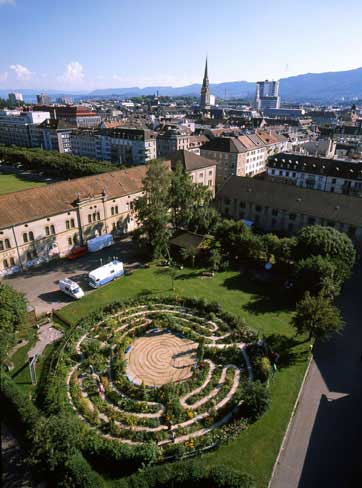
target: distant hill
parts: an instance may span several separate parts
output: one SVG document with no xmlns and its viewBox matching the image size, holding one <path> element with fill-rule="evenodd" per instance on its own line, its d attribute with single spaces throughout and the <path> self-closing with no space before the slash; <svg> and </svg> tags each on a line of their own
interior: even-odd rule
<svg viewBox="0 0 362 488">
<path fill-rule="evenodd" d="M 352 70 L 335 72 L 319 73 L 315 74 L 311 73 L 280 79 L 280 94 L 283 99 L 292 101 L 335 100 L 345 97 L 349 98 L 354 97 L 362 97 L 362 68 L 358 68 Z M 114 95 L 126 97 L 148 95 L 153 95 L 158 91 L 160 95 L 169 96 L 175 96 L 188 95 L 199 96 L 201 87 L 200 83 L 179 87 L 164 87 L 154 86 L 142 88 L 135 87 L 129 88 L 121 88 L 99 89 L 92 92 L 88 95 L 95 96 L 109 96 Z M 255 94 L 255 83 L 244 81 L 234 81 L 215 84 L 210 84 L 212 94 L 218 97 L 236 97 L 253 98 Z"/>
<path fill-rule="evenodd" d="M 311 73 L 280 79 L 280 95 L 284 101 L 339 101 L 342 97 L 349 98 L 357 97 L 362 99 L 362 67 L 352 70 L 335 72 L 317 73 Z M 201 84 L 192 84 L 183 87 L 161 86 L 153 86 L 142 88 L 137 87 L 125 88 L 116 88 L 98 89 L 91 92 L 69 92 L 58 90 L 49 90 L 47 93 L 54 98 L 58 96 L 67 94 L 77 98 L 81 96 L 88 97 L 109 97 L 113 96 L 126 97 L 153 95 L 158 91 L 161 96 L 200 96 Z M 247 98 L 255 98 L 255 82 L 233 81 L 214 84 L 210 84 L 211 91 L 214 96 L 232 98 L 238 97 Z M 0 97 L 6 97 L 10 91 L 20 91 L 29 101 L 42 90 L 26 89 L 0 89 Z"/>
</svg>

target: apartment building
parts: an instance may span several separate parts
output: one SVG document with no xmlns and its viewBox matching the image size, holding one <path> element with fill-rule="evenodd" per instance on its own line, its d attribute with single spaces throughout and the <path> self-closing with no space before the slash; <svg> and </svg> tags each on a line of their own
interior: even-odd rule
<svg viewBox="0 0 362 488">
<path fill-rule="evenodd" d="M 164 157 L 166 161 L 170 161 L 172 170 L 175 170 L 178 164 L 180 163 L 184 169 L 191 177 L 193 182 L 208 187 L 213 196 L 215 196 L 216 169 L 216 165 L 215 161 L 207 159 L 198 155 L 193 152 L 185 150 L 178 150 Z"/>
<path fill-rule="evenodd" d="M 95 128 L 99 126 L 102 120 L 100 115 L 99 115 L 94 111 L 90 110 L 88 107 L 80 105 L 42 105 L 34 106 L 33 111 L 39 111 L 45 110 L 49 112 L 52 119 L 62 120 L 67 122 L 70 125 L 79 128 Z"/>
<path fill-rule="evenodd" d="M 191 139 L 190 131 L 188 131 L 177 129 L 171 129 L 162 132 L 157 135 L 157 157 L 161 157 L 173 152 L 181 150 L 188 149 L 190 144 L 190 137 Z"/>
<path fill-rule="evenodd" d="M 74 246 L 86 244 L 87 240 L 101 234 L 110 233 L 118 235 L 132 231 L 137 225 L 133 212 L 133 201 L 142 194 L 142 181 L 146 174 L 146 165 L 133 168 L 51 184 L 47 186 L 12 193 L 0 196 L 0 275 L 26 269 L 40 262 L 67 255 Z"/>
<path fill-rule="evenodd" d="M 231 176 L 235 175 L 240 176 L 254 176 L 265 172 L 268 157 L 275 152 L 279 152 L 282 148 L 287 149 L 288 145 L 288 139 L 281 135 L 265 131 L 257 131 L 256 133 L 233 137 L 215 137 L 205 144 L 200 149 L 200 155 L 207 158 L 216 161 L 217 165 L 216 183 L 220 185 Z"/>
<path fill-rule="evenodd" d="M 120 127 L 112 129 L 103 129 L 99 131 L 99 135 L 104 139 L 100 144 L 103 152 L 101 160 L 107 160 L 121 164 L 123 163 L 130 164 L 143 164 L 148 161 L 157 158 L 157 133 L 148 129 L 144 129 Z"/>
<path fill-rule="evenodd" d="M 31 130 L 36 127 L 50 117 L 49 112 L 25 112 L 5 110 L 5 111 L 0 112 L 0 144 L 23 146 L 24 147 L 41 147 L 41 140 L 38 132 Z"/>
<path fill-rule="evenodd" d="M 222 187 L 216 195 L 217 208 L 224 217 L 251 221 L 256 226 L 266 231 L 292 235 L 305 225 L 325 225 L 333 227 L 340 231 L 347 233 L 356 244 L 358 248 L 362 250 L 362 199 L 350 196 L 327 192 L 320 192 L 291 185 L 253 178 L 247 178 L 232 176 Z"/>
<path fill-rule="evenodd" d="M 283 153 L 275 155 L 269 158 L 267 168 L 267 177 L 273 181 L 288 182 L 297 186 L 301 187 L 329 192 L 362 197 L 362 161 L 332 159 L 315 156 L 309 156 L 297 153 Z"/>
</svg>

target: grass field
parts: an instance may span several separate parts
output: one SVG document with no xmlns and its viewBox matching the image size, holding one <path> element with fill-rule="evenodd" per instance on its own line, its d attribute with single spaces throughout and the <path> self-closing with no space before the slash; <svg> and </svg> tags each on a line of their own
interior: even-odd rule
<svg viewBox="0 0 362 488">
<path fill-rule="evenodd" d="M 13 174 L 0 174 L 0 195 L 27 189 L 46 185 L 46 182 L 36 181 L 31 181 L 27 179 L 23 178 L 19 175 Z"/>
<path fill-rule="evenodd" d="M 256 479 L 258 488 L 265 488 L 268 483 L 271 473 L 308 361 L 308 344 L 295 340 L 294 331 L 290 324 L 291 311 L 283 307 L 283 292 L 277 290 L 270 295 L 272 287 L 251 283 L 248 279 L 241 277 L 239 273 L 230 271 L 217 273 L 213 278 L 201 278 L 198 271 L 188 269 L 179 271 L 175 283 L 175 294 L 180 295 L 204 298 L 218 301 L 224 309 L 242 316 L 250 326 L 258 330 L 260 334 L 267 337 L 274 350 L 281 354 L 281 366 L 270 382 L 272 397 L 272 406 L 262 418 L 252 425 L 235 440 L 200 458 L 200 462 L 212 465 L 221 464 L 228 464 L 242 471 L 252 474 Z M 116 300 L 121 300 L 146 294 L 172 294 L 171 278 L 165 269 L 152 267 L 148 269 L 140 269 L 130 276 L 126 276 L 113 283 L 62 309 L 57 314 L 71 324 L 75 324 L 78 320 L 99 307 Z"/>
</svg>

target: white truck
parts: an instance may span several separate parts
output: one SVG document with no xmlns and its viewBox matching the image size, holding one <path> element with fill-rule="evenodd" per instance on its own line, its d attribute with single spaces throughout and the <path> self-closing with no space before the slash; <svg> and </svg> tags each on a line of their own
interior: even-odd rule
<svg viewBox="0 0 362 488">
<path fill-rule="evenodd" d="M 81 299 L 84 295 L 84 293 L 80 286 L 75 282 L 68 278 L 66 278 L 59 281 L 59 289 L 66 294 L 76 299 Z"/>
<path fill-rule="evenodd" d="M 112 234 L 104 234 L 89 240 L 87 242 L 88 251 L 91 252 L 96 252 L 110 246 L 114 244 L 114 242 Z"/>
<path fill-rule="evenodd" d="M 88 276 L 89 281 L 89 285 L 93 288 L 97 288 L 123 275 L 124 271 L 123 263 L 117 260 L 114 260 L 90 272 Z"/>
</svg>

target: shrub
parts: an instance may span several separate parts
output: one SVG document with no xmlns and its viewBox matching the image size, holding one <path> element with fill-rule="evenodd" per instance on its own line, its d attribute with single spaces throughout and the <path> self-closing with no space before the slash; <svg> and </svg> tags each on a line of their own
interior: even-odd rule
<svg viewBox="0 0 362 488">
<path fill-rule="evenodd" d="M 32 430 L 40 416 L 38 409 L 34 405 L 26 394 L 21 390 L 18 387 L 10 377 L 6 373 L 2 372 L 1 375 L 1 402 L 3 414 L 7 421 L 14 425 L 21 434 L 25 435 L 27 430 Z"/>
<path fill-rule="evenodd" d="M 264 356 L 262 357 L 257 357 L 254 362 L 253 367 L 254 365 L 254 370 L 256 374 L 257 378 L 264 382 L 268 379 L 271 373 L 272 369 L 270 361 L 268 357 Z"/>
<path fill-rule="evenodd" d="M 224 465 L 219 465 L 211 468 L 208 478 L 210 482 L 210 487 L 219 488 L 255 488 L 255 483 L 253 479 L 249 475 L 243 474 L 231 467 Z"/>
<path fill-rule="evenodd" d="M 243 398 L 242 409 L 244 416 L 248 418 L 252 421 L 257 420 L 268 408 L 270 404 L 271 399 L 269 390 L 259 381 L 250 382 L 246 383 L 243 387 Z"/>
<path fill-rule="evenodd" d="M 65 488 L 101 488 L 106 485 L 100 475 L 94 471 L 80 452 L 81 451 L 75 451 L 65 463 L 64 481 L 59 485 Z"/>
</svg>

